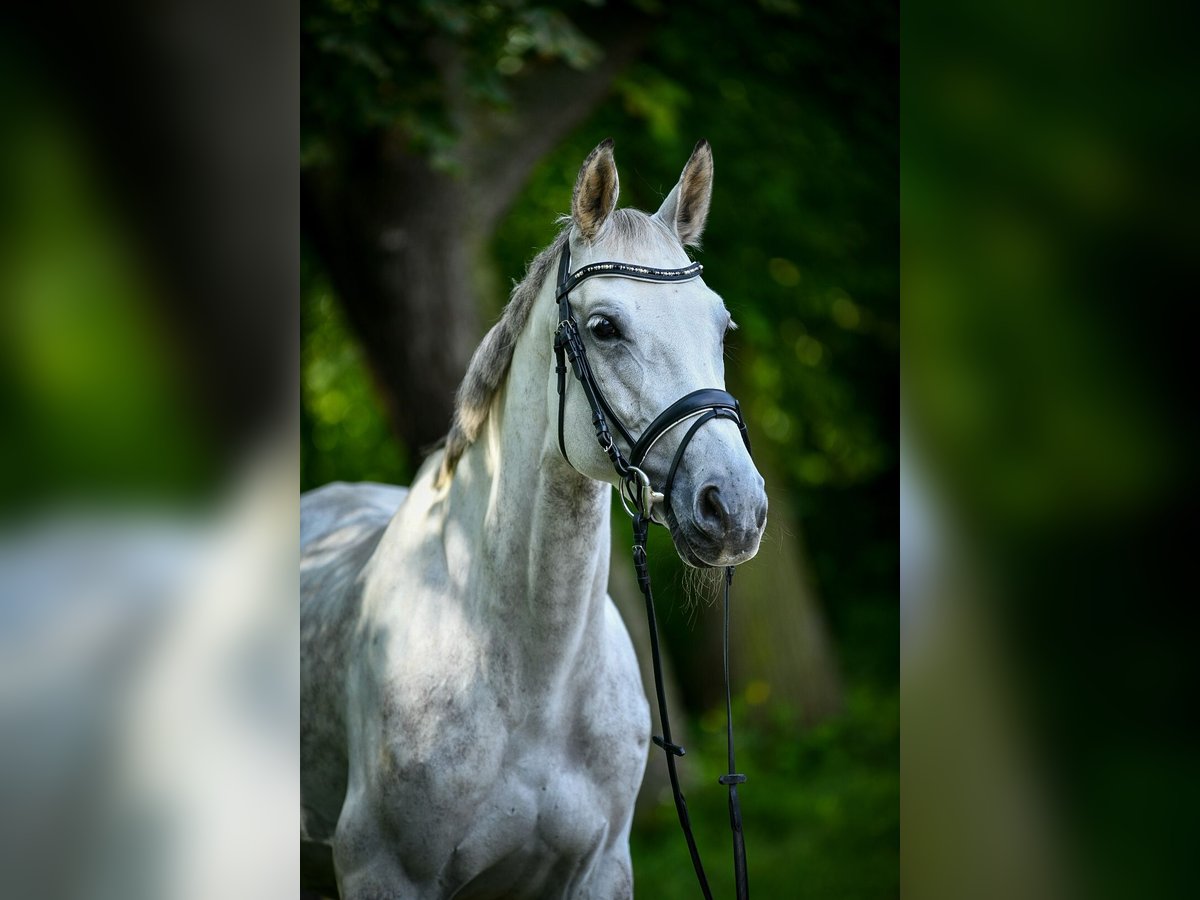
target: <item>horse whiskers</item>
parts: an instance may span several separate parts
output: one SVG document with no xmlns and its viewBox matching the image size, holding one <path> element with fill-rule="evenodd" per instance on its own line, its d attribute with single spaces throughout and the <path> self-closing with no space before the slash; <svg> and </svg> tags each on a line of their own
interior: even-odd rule
<svg viewBox="0 0 1200 900">
<path fill-rule="evenodd" d="M 710 607 L 714 605 L 721 595 L 721 569 L 684 567 L 681 581 L 684 597 L 684 608 L 693 623 L 701 604 Z"/>
</svg>

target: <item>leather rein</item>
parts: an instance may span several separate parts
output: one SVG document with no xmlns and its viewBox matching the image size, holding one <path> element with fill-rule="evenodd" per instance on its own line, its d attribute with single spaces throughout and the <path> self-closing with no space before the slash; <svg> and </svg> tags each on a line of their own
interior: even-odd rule
<svg viewBox="0 0 1200 900">
<path fill-rule="evenodd" d="M 596 262 L 570 273 L 570 239 L 564 242 L 558 273 L 556 300 L 560 313 L 554 340 L 559 401 L 558 422 L 558 445 L 565 460 L 571 465 L 565 446 L 564 429 L 567 361 L 589 402 L 597 440 L 620 479 L 619 497 L 633 521 L 633 558 L 639 587 L 644 597 L 649 628 L 656 694 L 663 734 L 651 738 L 664 751 L 674 802 L 700 887 L 706 900 L 713 899 L 692 831 L 686 803 L 679 784 L 675 760 L 686 753 L 683 747 L 672 742 L 663 682 L 658 632 L 646 552 L 646 541 L 655 503 L 668 509 L 671 488 L 686 448 L 701 426 L 720 417 L 736 423 L 748 452 L 751 444 L 738 401 L 725 390 L 710 388 L 693 391 L 668 406 L 636 440 L 609 405 L 593 373 L 569 302 L 570 291 L 588 277 L 618 277 L 651 282 L 675 283 L 694 280 L 704 268 L 698 262 L 679 269 L 659 269 L 618 262 Z M 725 567 L 723 648 L 727 733 L 728 772 L 719 777 L 719 783 L 728 787 L 737 900 L 746 900 L 749 896 L 743 833 L 737 786 L 747 779 L 735 769 L 729 668 L 729 606 L 734 567 Z M 647 474 L 640 467 L 653 447 L 668 431 L 694 418 L 677 448 L 661 493 L 654 490 Z M 610 424 L 630 449 L 628 458 L 614 440 Z"/>
</svg>

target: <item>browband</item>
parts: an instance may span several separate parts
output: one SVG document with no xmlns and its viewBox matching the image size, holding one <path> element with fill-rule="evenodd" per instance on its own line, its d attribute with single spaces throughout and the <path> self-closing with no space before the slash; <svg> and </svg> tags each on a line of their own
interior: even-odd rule
<svg viewBox="0 0 1200 900">
<path fill-rule="evenodd" d="M 587 278 L 597 276 L 621 277 L 636 280 L 655 282 L 681 282 L 691 280 L 700 275 L 703 270 L 703 265 L 695 262 L 688 266 L 676 269 L 661 269 L 611 261 L 606 261 L 585 265 L 567 278 L 565 282 L 560 278 L 556 299 L 560 301 L 581 282 Z M 569 248 L 564 245 L 564 258 L 569 269 Z"/>
</svg>

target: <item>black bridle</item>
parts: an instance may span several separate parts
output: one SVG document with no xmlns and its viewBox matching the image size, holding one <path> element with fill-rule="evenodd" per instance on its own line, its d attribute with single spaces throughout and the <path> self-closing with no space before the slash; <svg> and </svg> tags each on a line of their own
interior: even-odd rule
<svg viewBox="0 0 1200 900">
<path fill-rule="evenodd" d="M 692 831 L 686 803 L 679 785 L 675 759 L 685 754 L 684 748 L 672 742 L 668 711 L 664 692 L 658 632 L 646 553 L 646 543 L 655 503 L 669 508 L 670 494 L 684 451 L 701 426 L 722 417 L 736 423 L 749 453 L 750 439 L 737 399 L 722 389 L 709 388 L 693 391 L 671 404 L 635 439 L 609 405 L 594 376 L 570 305 L 569 292 L 588 277 L 619 277 L 652 282 L 675 283 L 689 281 L 699 276 L 703 268 L 698 262 L 679 269 L 659 269 L 618 262 L 597 262 L 571 273 L 569 238 L 564 244 L 559 266 L 556 297 L 560 315 L 554 341 L 559 402 L 558 438 L 561 455 L 570 464 L 564 441 L 564 421 L 567 363 L 581 385 L 592 412 L 596 438 L 618 475 L 621 501 L 633 520 L 633 555 L 639 588 L 644 596 L 649 627 L 656 694 L 663 734 L 652 739 L 664 752 L 677 813 L 705 899 L 713 899 Z M 727 721 L 728 772 L 718 780 L 730 790 L 728 802 L 733 842 L 736 894 L 738 900 L 749 898 L 743 833 L 737 786 L 747 779 L 735 769 L 729 670 L 729 606 L 734 567 L 725 567 L 723 648 Z M 673 457 L 662 492 L 655 492 L 641 465 L 660 438 L 675 427 L 694 417 Z M 626 458 L 610 430 L 610 422 L 630 450 Z"/>
</svg>

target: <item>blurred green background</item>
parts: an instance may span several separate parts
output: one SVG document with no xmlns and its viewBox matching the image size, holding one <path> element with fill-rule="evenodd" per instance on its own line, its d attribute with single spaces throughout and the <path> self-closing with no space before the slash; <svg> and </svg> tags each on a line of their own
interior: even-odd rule
<svg viewBox="0 0 1200 900">
<path fill-rule="evenodd" d="M 1126 2 L 913 5 L 904 8 L 902 215 L 904 238 L 903 760 L 904 888 L 926 897 L 1191 897 L 1196 893 L 1191 822 L 1200 790 L 1200 757 L 1192 708 L 1197 676 L 1191 547 L 1197 508 L 1195 349 L 1197 254 L 1195 150 L 1200 127 L 1195 60 L 1196 7 L 1169 3 L 1154 11 Z"/>
<path fill-rule="evenodd" d="M 1197 423 L 1194 381 L 1196 230 L 1194 8 L 1108 3 L 908 4 L 904 18 L 905 474 L 934 523 L 905 519 L 904 741 L 905 888 L 916 897 L 1061 897 L 1064 880 L 1095 896 L 1193 896 L 1191 817 L 1199 784 L 1192 707 L 1196 666 L 1189 544 L 1195 520 Z M 479 222 L 460 214 L 435 259 L 459 253 L 470 283 L 452 286 L 453 312 L 434 319 L 460 366 L 531 255 L 550 239 L 582 155 L 604 136 L 616 138 L 624 203 L 654 207 L 699 136 L 714 142 L 718 177 L 703 262 L 742 325 L 730 364 L 731 388 L 746 401 L 773 502 L 768 541 L 735 590 L 735 664 L 750 859 L 757 895 L 875 896 L 897 892 L 895 507 L 897 10 L 878 4 L 694 3 L 682 14 L 662 4 L 308 2 L 302 5 L 304 192 L 350 197 L 340 217 L 304 207 L 302 431 L 305 487 L 342 477 L 405 481 L 446 417 L 426 412 L 428 437 L 410 438 L 383 346 L 404 347 L 403 296 L 364 305 L 364 286 L 327 261 L 321 245 L 378 272 L 371 248 L 403 244 L 406 189 L 427 181 L 449 196 L 498 164 L 484 149 L 490 128 L 502 156 L 525 153 L 519 179 Z M 6 527 L 54 505 L 204 502 L 244 459 L 248 439 L 269 423 L 290 436 L 296 346 L 294 245 L 295 97 L 260 93 L 259 82 L 295 73 L 293 46 L 271 61 L 264 49 L 295 23 L 209 22 L 170 3 L 145 7 L 40 3 L 7 9 L 33 22 L 0 28 L 0 401 L 7 426 L 0 461 Z M 710 780 L 721 750 L 710 679 L 713 609 L 687 609 L 668 546 L 655 545 L 655 582 L 691 737 L 689 797 L 713 873 L 728 887 L 724 800 Z M 695 896 L 669 806 L 641 814 L 634 846 L 641 894 Z M 545 85 L 544 116 L 517 134 L 500 126 Z"/>
<path fill-rule="evenodd" d="M 875 898 L 898 894 L 898 84 L 898 24 L 895 4 L 692 3 L 685 10 L 669 4 L 388 3 L 312 0 L 303 6 L 302 488 L 336 480 L 409 481 L 427 445 L 447 430 L 450 397 L 465 362 L 456 340 L 473 349 L 535 252 L 552 240 L 582 159 L 603 137 L 614 137 L 623 205 L 655 210 L 701 136 L 712 142 L 716 166 L 713 206 L 699 259 L 740 326 L 729 342 L 728 387 L 743 400 L 771 501 L 768 546 L 735 583 L 735 660 L 740 767 L 750 774 L 743 798 L 751 881 L 760 896 Z M 719 607 L 687 608 L 680 565 L 668 540 L 651 547 L 663 628 L 690 726 L 688 800 L 716 893 L 732 893 L 725 791 L 714 782 L 725 750 L 719 692 Z M 668 794 L 641 805 L 632 839 L 638 895 L 690 898 L 698 892 Z M 427 272 L 406 255 L 418 229 L 435 234 L 418 252 L 467 267 L 466 283 Z M 395 360 L 422 352 L 427 342 L 455 362 L 439 382 Z M 614 570 L 627 568 L 628 520 L 614 515 Z"/>
</svg>

